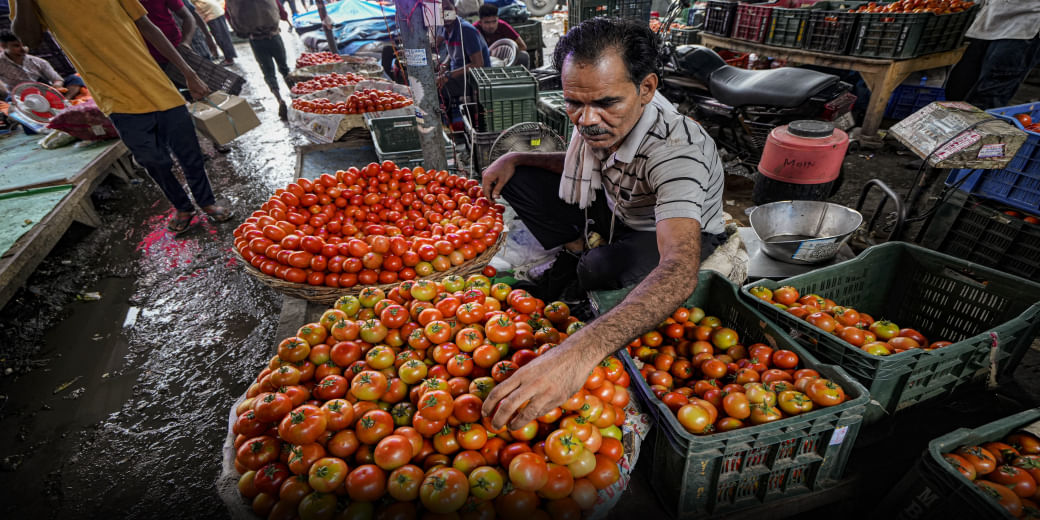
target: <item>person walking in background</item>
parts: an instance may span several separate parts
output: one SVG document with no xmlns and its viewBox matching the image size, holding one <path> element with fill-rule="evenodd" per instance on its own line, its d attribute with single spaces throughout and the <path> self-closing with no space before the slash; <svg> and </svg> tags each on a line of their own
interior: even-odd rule
<svg viewBox="0 0 1040 520">
<path fill-rule="evenodd" d="M 148 11 L 136 0 L 11 0 L 13 30 L 17 36 L 31 47 L 41 40 L 46 29 L 50 31 L 83 77 L 101 111 L 109 116 L 123 141 L 177 210 L 166 227 L 175 234 L 187 231 L 197 210 L 173 172 L 170 151 L 177 157 L 197 205 L 213 220 L 223 223 L 233 216 L 228 209 L 216 203 L 192 121 L 184 99 L 148 52 L 145 40 L 183 74 L 193 99 L 203 99 L 209 92 L 208 87 L 188 65 L 163 33 L 148 18 Z"/>
<path fill-rule="evenodd" d="M 141 0 L 140 4 L 147 10 L 149 20 L 165 35 L 167 39 L 175 48 L 179 46 L 189 50 L 196 27 L 195 20 L 191 13 L 181 0 Z M 152 43 L 146 42 L 150 53 L 158 64 L 164 68 L 169 67 L 170 60 L 164 56 Z M 174 15 L 181 21 L 180 26 L 174 19 Z"/>
<path fill-rule="evenodd" d="M 0 32 L 0 47 L 4 51 L 0 55 L 0 87 L 5 87 L 7 95 L 3 96 L 0 100 L 6 98 L 16 85 L 25 82 L 38 82 L 48 84 L 58 89 L 66 89 L 65 98 L 74 99 L 85 85 L 82 79 L 74 74 L 63 79 L 46 60 L 28 54 L 28 50 L 14 34 L 8 31 Z"/>
<path fill-rule="evenodd" d="M 226 10 L 230 17 L 233 30 L 241 37 L 248 38 L 252 52 L 262 72 L 266 82 L 279 105 L 279 117 L 284 120 L 287 118 L 287 107 L 280 94 L 280 88 L 276 71 L 281 75 L 287 87 L 291 88 L 293 83 L 289 78 L 290 69 L 287 62 L 285 48 L 279 32 L 280 15 L 277 0 L 226 0 Z"/>
<path fill-rule="evenodd" d="M 223 3 L 217 0 L 194 0 L 195 6 L 199 15 L 203 18 L 211 34 L 223 53 L 223 65 L 232 65 L 237 54 L 232 41 L 225 14 Z"/>
<path fill-rule="evenodd" d="M 963 100 L 984 109 L 1006 107 L 1031 70 L 1040 64 L 1040 0 L 979 0 L 984 2 L 976 18 L 964 35 L 972 41 L 959 63 L 955 65 L 947 81 L 946 96 L 948 100 Z"/>
<path fill-rule="evenodd" d="M 191 42 L 191 47 L 193 51 L 208 60 L 211 61 L 219 57 L 219 51 L 214 39 L 207 26 L 197 10 L 192 0 L 181 0 L 189 11 L 195 22 L 196 31 L 193 35 Z"/>
</svg>

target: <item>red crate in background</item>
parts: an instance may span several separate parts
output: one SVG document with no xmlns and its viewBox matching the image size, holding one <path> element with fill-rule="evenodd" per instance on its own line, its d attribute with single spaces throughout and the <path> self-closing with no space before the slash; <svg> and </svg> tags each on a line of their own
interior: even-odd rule
<svg viewBox="0 0 1040 520">
<path fill-rule="evenodd" d="M 762 43 L 767 33 L 771 15 L 774 7 L 782 7 L 781 3 L 759 4 L 747 4 L 741 3 L 738 7 L 732 33 L 733 38 Z"/>
</svg>

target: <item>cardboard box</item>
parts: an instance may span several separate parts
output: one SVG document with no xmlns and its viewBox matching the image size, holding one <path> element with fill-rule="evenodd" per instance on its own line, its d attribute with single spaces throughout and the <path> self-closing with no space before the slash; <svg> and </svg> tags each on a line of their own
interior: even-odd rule
<svg viewBox="0 0 1040 520">
<path fill-rule="evenodd" d="M 196 102 L 191 104 L 191 112 L 197 129 L 219 145 L 224 145 L 261 124 L 248 102 L 243 98 L 218 91 L 209 95 L 205 101 Z"/>
</svg>

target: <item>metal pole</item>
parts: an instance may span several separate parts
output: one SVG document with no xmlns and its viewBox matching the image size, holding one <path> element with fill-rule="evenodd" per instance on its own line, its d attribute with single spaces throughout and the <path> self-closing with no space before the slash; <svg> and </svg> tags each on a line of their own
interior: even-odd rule
<svg viewBox="0 0 1040 520">
<path fill-rule="evenodd" d="M 322 21 L 323 26 L 329 48 L 329 52 L 336 54 L 339 54 L 338 46 L 336 43 L 335 37 L 331 26 L 325 26 L 324 22 L 327 17 L 327 12 L 324 0 L 315 0 L 315 4 L 319 13 L 319 16 Z"/>
<path fill-rule="evenodd" d="M 418 123 L 419 136 L 423 151 L 424 166 L 428 169 L 447 169 L 447 164 L 444 141 L 442 137 L 440 105 L 436 79 L 436 60 L 431 54 L 431 46 L 423 12 L 424 7 L 440 9 L 440 1 L 424 6 L 420 0 L 395 0 L 397 28 L 401 34 L 404 47 L 405 64 L 409 83 L 415 103 L 421 113 Z"/>
</svg>

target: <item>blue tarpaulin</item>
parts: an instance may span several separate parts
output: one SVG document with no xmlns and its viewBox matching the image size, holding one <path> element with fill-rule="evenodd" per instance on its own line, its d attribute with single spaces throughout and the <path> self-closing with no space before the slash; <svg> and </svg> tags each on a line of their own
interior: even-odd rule
<svg viewBox="0 0 1040 520">
<path fill-rule="evenodd" d="M 333 32 L 340 52 L 348 54 L 364 45 L 374 42 L 389 41 L 391 32 L 396 30 L 395 9 L 393 3 L 381 4 L 375 1 L 361 0 L 348 0 L 326 5 L 326 9 L 329 17 L 333 24 Z M 312 11 L 292 17 L 292 23 L 300 33 L 321 29 L 321 21 L 317 11 Z"/>
</svg>

